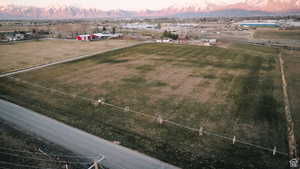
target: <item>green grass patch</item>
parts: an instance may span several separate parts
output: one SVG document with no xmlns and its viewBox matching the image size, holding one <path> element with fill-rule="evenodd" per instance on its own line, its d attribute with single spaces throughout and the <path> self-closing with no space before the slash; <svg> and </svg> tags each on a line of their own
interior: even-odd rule
<svg viewBox="0 0 300 169">
<path fill-rule="evenodd" d="M 255 32 L 254 37 L 258 39 L 284 39 L 295 40 L 299 40 L 300 38 L 300 31 L 298 30 L 280 30 L 282 31 L 274 30 L 259 30 Z"/>
<path fill-rule="evenodd" d="M 142 71 L 140 72 L 145 73 L 155 70 L 154 66 L 152 65 L 140 65 L 142 66 L 137 66 L 136 69 Z"/>
<path fill-rule="evenodd" d="M 165 83 L 160 81 L 148 81 L 144 78 L 139 76 L 133 76 L 128 78 L 122 79 L 125 83 L 124 85 L 128 88 L 139 88 L 156 87 L 162 87 L 167 86 L 169 85 Z"/>
<path fill-rule="evenodd" d="M 260 54 L 264 56 L 265 55 L 269 56 L 272 55 L 277 55 L 278 52 L 277 49 L 271 47 L 263 46 L 254 45 L 248 44 L 235 43 L 231 46 L 234 48 L 241 50 L 246 50 L 250 52 L 254 52 Z"/>
<path fill-rule="evenodd" d="M 124 63 L 130 61 L 127 59 L 104 59 L 98 62 L 98 63 L 102 64 L 103 63 L 115 64 Z"/>
</svg>

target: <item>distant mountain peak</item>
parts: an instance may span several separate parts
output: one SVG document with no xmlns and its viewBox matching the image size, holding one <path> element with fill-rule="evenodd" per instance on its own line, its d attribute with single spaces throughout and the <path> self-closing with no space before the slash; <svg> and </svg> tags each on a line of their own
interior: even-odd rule
<svg viewBox="0 0 300 169">
<path fill-rule="evenodd" d="M 45 18 L 49 19 L 82 18 L 90 18 L 113 17 L 155 17 L 178 16 L 186 16 L 186 14 L 191 14 L 188 16 L 232 16 L 265 15 L 263 14 L 269 15 L 277 13 L 286 13 L 298 11 L 300 14 L 300 0 L 230 0 L 232 1 L 224 0 L 196 0 L 192 2 L 184 0 L 179 3 L 174 4 L 166 8 L 159 10 L 154 10 L 128 11 L 119 9 L 104 11 L 94 8 L 95 9 L 78 7 L 74 2 L 74 0 L 52 0 L 59 3 L 45 8 L 25 6 L 19 6 L 6 4 L 4 5 L 0 5 L 0 18 L 4 19 L 9 18 Z"/>
<path fill-rule="evenodd" d="M 214 0 L 196 0 L 192 2 L 181 2 L 173 5 L 168 9 L 178 10 L 176 11 L 181 11 L 200 12 L 204 12 L 218 10 L 233 9 L 254 10 L 258 10 L 272 12 L 276 12 L 280 11 L 281 12 L 290 10 L 299 9 L 300 11 L 300 0 L 244 0 L 236 1 Z"/>
</svg>

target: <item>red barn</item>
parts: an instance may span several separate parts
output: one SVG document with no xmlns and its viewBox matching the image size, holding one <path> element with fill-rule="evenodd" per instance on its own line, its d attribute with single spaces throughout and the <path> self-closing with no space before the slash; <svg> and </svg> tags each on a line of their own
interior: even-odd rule
<svg viewBox="0 0 300 169">
<path fill-rule="evenodd" d="M 90 40 L 91 36 L 92 35 L 80 35 L 76 36 L 76 39 L 79 40 L 86 41 Z"/>
<path fill-rule="evenodd" d="M 100 39 L 101 37 L 96 34 L 92 34 L 90 35 L 80 35 L 76 36 L 76 39 L 82 41 L 90 41 Z"/>
</svg>

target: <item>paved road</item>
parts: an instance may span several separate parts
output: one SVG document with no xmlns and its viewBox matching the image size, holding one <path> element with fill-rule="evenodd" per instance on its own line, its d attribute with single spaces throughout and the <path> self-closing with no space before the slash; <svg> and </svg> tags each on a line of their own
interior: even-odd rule
<svg viewBox="0 0 300 169">
<path fill-rule="evenodd" d="M 69 126 L 45 116 L 11 103 L 0 99 L 0 118 L 14 125 L 18 128 L 29 131 L 33 134 L 41 137 L 76 153 L 83 155 L 99 154 L 100 153 L 104 155 L 106 159 L 102 164 L 112 169 L 179 169 L 179 168 L 150 157 L 132 150 L 126 148 L 122 146 L 114 144 L 105 140 L 87 133 L 83 131 Z"/>
<path fill-rule="evenodd" d="M 78 60 L 85 58 L 91 57 L 97 54 L 99 54 L 110 51 L 121 49 L 122 48 L 115 48 L 113 49 L 112 49 L 104 51 L 91 54 L 75 57 L 62 60 L 46 64 L 45 64 L 34 66 L 27 68 L 21 69 L 14 71 L 1 74 L 0 73 L 0 78 L 10 76 L 21 73 L 25 72 L 39 69 L 50 66 L 58 64 L 65 63 L 73 61 Z M 143 42 L 136 44 L 127 46 L 127 47 L 125 48 L 130 47 L 145 43 L 149 43 L 148 40 L 147 42 Z"/>
</svg>

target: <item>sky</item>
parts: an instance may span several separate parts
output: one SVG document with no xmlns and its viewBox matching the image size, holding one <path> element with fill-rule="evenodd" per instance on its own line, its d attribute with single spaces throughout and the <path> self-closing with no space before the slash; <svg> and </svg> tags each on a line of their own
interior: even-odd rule
<svg viewBox="0 0 300 169">
<path fill-rule="evenodd" d="M 205 1 L 209 1 L 221 3 L 225 2 L 226 3 L 230 3 L 239 1 L 243 1 L 241 0 L 0 0 L 0 5 L 6 5 L 11 4 L 15 5 L 30 6 L 44 7 L 55 6 L 63 6 L 65 5 L 81 7 L 86 8 L 95 8 L 105 10 L 116 9 L 133 10 L 137 10 L 150 9 L 155 10 L 165 8 L 175 4 L 181 4 L 197 2 Z"/>
</svg>

